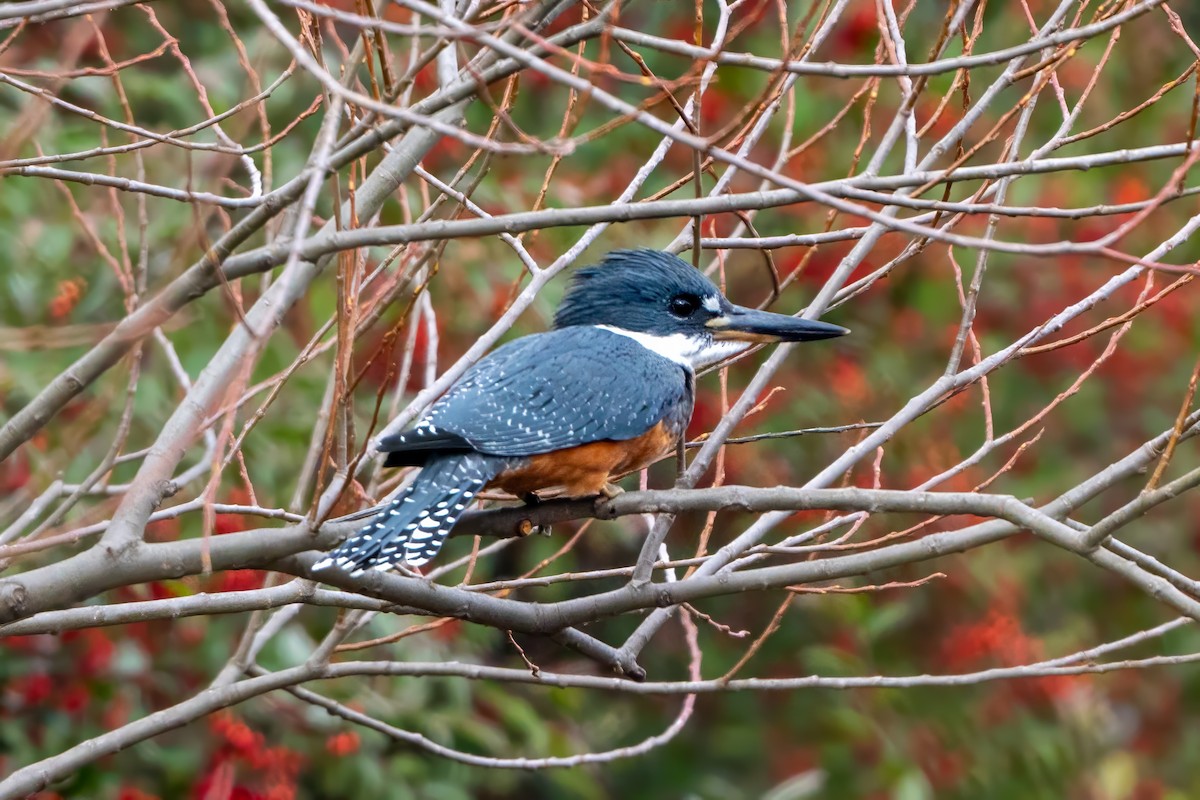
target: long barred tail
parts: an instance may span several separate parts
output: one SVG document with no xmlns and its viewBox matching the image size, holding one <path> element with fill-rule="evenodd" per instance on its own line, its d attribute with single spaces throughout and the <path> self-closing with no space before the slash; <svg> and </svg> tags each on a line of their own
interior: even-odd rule
<svg viewBox="0 0 1200 800">
<path fill-rule="evenodd" d="M 363 528 L 330 552 L 328 556 L 315 564 L 313 570 L 335 565 L 355 576 L 368 569 L 387 570 L 402 563 L 412 566 L 424 564 L 437 554 L 458 518 L 475 496 L 503 467 L 503 459 L 472 453 L 438 458 L 428 461 L 411 485 L 388 504 Z"/>
</svg>

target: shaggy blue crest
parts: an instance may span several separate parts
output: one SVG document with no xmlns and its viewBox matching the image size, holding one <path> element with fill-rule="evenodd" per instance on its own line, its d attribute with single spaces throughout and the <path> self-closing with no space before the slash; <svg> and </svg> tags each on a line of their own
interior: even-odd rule
<svg viewBox="0 0 1200 800">
<path fill-rule="evenodd" d="M 699 306 L 705 298 L 722 299 L 718 287 L 702 273 L 675 255 L 657 250 L 638 249 L 610 251 L 600 264 L 577 271 L 554 319 L 555 328 L 590 325 L 608 325 L 632 331 L 655 334 L 703 330 L 703 323 L 717 314 L 717 309 L 711 309 L 684 322 L 671 314 L 671 302 L 679 297 L 693 298 Z"/>
</svg>

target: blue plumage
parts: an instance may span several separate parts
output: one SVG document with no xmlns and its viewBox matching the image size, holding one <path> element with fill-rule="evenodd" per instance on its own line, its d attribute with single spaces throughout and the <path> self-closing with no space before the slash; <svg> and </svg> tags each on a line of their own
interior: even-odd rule
<svg viewBox="0 0 1200 800">
<path fill-rule="evenodd" d="M 652 352 L 628 337 L 589 326 L 568 328 L 527 336 L 500 347 L 470 369 L 432 408 L 413 430 L 382 439 L 380 450 L 402 452 L 421 447 L 424 440 L 435 439 L 443 449 L 456 443 L 464 449 L 499 456 L 525 456 L 547 453 L 599 440 L 624 440 L 638 437 L 682 403 L 690 416 L 691 397 L 689 369 Z"/>
<path fill-rule="evenodd" d="M 679 436 L 691 414 L 693 399 L 690 369 L 652 352 L 628 337 L 590 327 L 555 330 L 518 339 L 501 347 L 473 366 L 429 411 L 412 430 L 382 439 L 379 450 L 388 454 L 387 466 L 424 466 L 420 475 L 364 528 L 315 565 L 318 570 L 333 564 L 356 574 L 368 568 L 386 569 L 401 562 L 414 566 L 426 563 L 437 553 L 459 515 L 481 489 L 507 467 L 519 464 L 524 457 L 561 450 L 595 441 L 623 441 L 637 437 L 665 419 Z"/>
<path fill-rule="evenodd" d="M 368 568 L 384 570 L 402 562 L 414 566 L 426 563 L 437 554 L 456 521 L 478 493 L 504 466 L 506 460 L 477 454 L 458 456 L 440 456 L 428 461 L 413 483 L 382 508 L 369 524 L 314 565 L 315 570 L 335 565 L 357 576 Z"/>
</svg>

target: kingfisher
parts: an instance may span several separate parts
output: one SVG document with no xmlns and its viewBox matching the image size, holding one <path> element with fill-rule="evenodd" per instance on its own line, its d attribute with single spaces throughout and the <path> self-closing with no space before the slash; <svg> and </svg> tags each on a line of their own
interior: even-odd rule
<svg viewBox="0 0 1200 800">
<path fill-rule="evenodd" d="M 479 492 L 493 487 L 532 502 L 540 491 L 558 487 L 569 497 L 612 496 L 621 491 L 610 482 L 614 477 L 639 470 L 674 452 L 689 422 L 694 405 L 696 370 L 723 360 L 758 343 L 814 341 L 847 335 L 844 327 L 733 305 L 703 273 L 673 254 L 647 249 L 611 251 L 599 265 L 576 271 L 549 331 L 519 338 L 496 349 L 465 372 L 410 430 L 383 437 L 377 445 L 388 467 L 421 467 L 420 473 L 362 528 L 313 566 L 317 570 L 333 565 L 352 574 L 425 564 L 437 554 L 455 523 Z"/>
</svg>

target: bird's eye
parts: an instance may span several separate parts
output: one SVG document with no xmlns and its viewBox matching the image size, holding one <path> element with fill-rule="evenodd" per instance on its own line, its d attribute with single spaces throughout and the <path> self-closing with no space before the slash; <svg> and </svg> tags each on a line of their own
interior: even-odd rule
<svg viewBox="0 0 1200 800">
<path fill-rule="evenodd" d="M 670 301 L 669 308 L 671 313 L 675 316 L 681 318 L 685 318 L 690 316 L 696 311 L 700 304 L 699 298 L 694 295 L 686 294 L 674 296 Z"/>
</svg>

